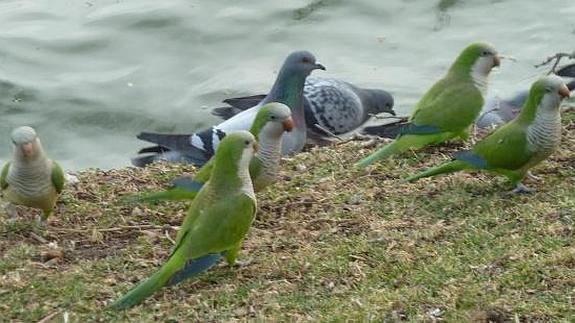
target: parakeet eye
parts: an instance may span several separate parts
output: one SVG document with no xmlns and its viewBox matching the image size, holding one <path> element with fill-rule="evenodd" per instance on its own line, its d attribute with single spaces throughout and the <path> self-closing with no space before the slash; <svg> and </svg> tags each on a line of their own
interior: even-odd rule
<svg viewBox="0 0 575 323">
<path fill-rule="evenodd" d="M 486 50 L 487 51 L 483 51 L 481 55 L 483 56 L 487 56 L 491 53 L 490 52 Z"/>
<path fill-rule="evenodd" d="M 271 115 L 270 118 L 271 120 L 275 120 L 276 118 L 276 116 L 275 115 Z"/>
<path fill-rule="evenodd" d="M 251 141 L 247 140 L 244 142 L 247 147 L 250 143 L 250 142 Z"/>
<path fill-rule="evenodd" d="M 545 92 L 550 93 L 552 92 L 551 88 L 545 88 Z"/>
</svg>

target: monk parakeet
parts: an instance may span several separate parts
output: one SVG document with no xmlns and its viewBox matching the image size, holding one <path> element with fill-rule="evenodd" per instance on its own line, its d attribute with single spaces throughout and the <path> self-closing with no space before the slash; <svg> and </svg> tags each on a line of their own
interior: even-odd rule
<svg viewBox="0 0 575 323">
<path fill-rule="evenodd" d="M 192 134 L 162 134 L 146 132 L 140 133 L 137 137 L 142 140 L 156 144 L 157 146 L 145 148 L 139 151 L 139 156 L 131 160 L 135 166 L 142 167 L 151 162 L 159 160 L 166 160 L 172 162 L 178 162 L 191 163 L 197 166 L 201 166 L 206 163 L 213 154 L 220 140 L 230 131 L 243 130 L 249 130 L 258 111 L 264 104 L 272 102 L 280 102 L 290 107 L 294 124 L 294 128 L 292 132 L 283 135 L 282 141 L 282 154 L 287 155 L 300 152 L 306 143 L 306 121 L 303 103 L 303 91 L 305 79 L 313 70 L 320 69 L 325 70 L 324 66 L 317 61 L 313 54 L 307 51 L 297 51 L 292 53 L 285 59 L 274 84 L 268 95 L 257 105 L 240 113 L 229 119 L 217 125 Z"/>
<path fill-rule="evenodd" d="M 290 132 L 293 127 L 293 123 L 290 109 L 282 103 L 273 102 L 264 105 L 258 112 L 250 130 L 258 142 L 259 147 L 258 151 L 251 160 L 249 170 L 255 190 L 256 192 L 274 183 L 279 169 L 279 165 L 281 154 L 281 148 L 282 136 L 284 132 Z M 137 201 L 182 200 L 192 200 L 196 194 L 205 182 L 209 180 L 214 166 L 214 158 L 212 157 L 196 174 L 193 178 L 184 177 L 176 179 L 173 183 L 174 187 L 167 191 L 147 194 L 135 199 Z"/>
<path fill-rule="evenodd" d="M 253 135 L 246 131 L 238 131 L 228 134 L 220 143 L 216 151 L 213 169 L 210 175 L 210 179 L 204 185 L 190 206 L 176 239 L 176 244 L 166 263 L 154 274 L 111 305 L 114 309 L 124 309 L 136 305 L 162 287 L 172 285 L 194 276 L 208 269 L 219 261 L 223 257 L 230 265 L 234 264 L 242 243 L 254 219 L 256 211 L 256 199 L 251 179 L 249 173 L 249 165 L 256 149 L 256 141 Z"/>
<path fill-rule="evenodd" d="M 491 134 L 476 144 L 471 150 L 457 153 L 453 160 L 406 179 L 411 182 L 420 178 L 469 169 L 475 169 L 491 171 L 507 177 L 516 187 L 513 192 L 521 193 L 530 191 L 521 182 L 530 168 L 536 165 L 549 156 L 560 143 L 561 135 L 561 120 L 559 107 L 562 100 L 570 95 L 570 91 L 559 77 L 552 75 L 538 80 L 532 85 L 526 102 L 522 108 L 520 114 L 512 121 L 496 130 Z"/>
<path fill-rule="evenodd" d="M 39 138 L 33 128 L 25 126 L 17 128 L 12 132 L 11 137 L 14 147 L 13 159 L 5 164 L 0 175 L 0 189 L 4 198 L 8 201 L 15 204 L 41 209 L 43 212 L 42 220 L 46 220 L 53 210 L 59 194 L 62 192 L 64 184 L 64 173 L 60 166 L 54 161 L 50 159 L 45 155 Z"/>
<path fill-rule="evenodd" d="M 469 129 L 479 114 L 483 105 L 483 97 L 487 90 L 488 76 L 492 68 L 500 64 L 500 57 L 496 51 L 491 45 L 483 43 L 474 43 L 465 48 L 451 66 L 446 76 L 433 85 L 417 104 L 413 113 L 410 118 L 409 126 L 404 128 L 393 142 L 383 147 L 379 150 L 356 164 L 359 167 L 365 167 L 376 161 L 410 149 L 418 149 L 428 145 L 440 143 L 453 138 L 458 137 L 465 139 L 469 136 Z"/>
</svg>

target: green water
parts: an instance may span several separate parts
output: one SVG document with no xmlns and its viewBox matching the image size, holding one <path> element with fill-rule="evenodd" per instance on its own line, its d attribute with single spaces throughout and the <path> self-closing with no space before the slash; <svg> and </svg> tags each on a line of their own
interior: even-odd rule
<svg viewBox="0 0 575 323">
<path fill-rule="evenodd" d="M 129 159 L 143 144 L 134 138 L 140 130 L 171 132 L 189 132 L 217 122 L 208 112 L 226 97 L 264 92 L 269 88 L 284 57 L 292 50 L 309 49 L 329 70 L 313 72 L 317 75 L 338 77 L 362 86 L 383 88 L 395 94 L 398 111 L 406 114 L 423 92 L 442 74 L 461 48 L 474 40 L 490 41 L 503 53 L 515 56 L 518 62 L 504 61 L 501 69 L 492 75 L 492 89 L 503 95 L 519 87 L 527 87 L 543 70 L 535 70 L 532 66 L 556 51 L 575 51 L 575 2 L 571 0 L 528 1 L 524 0 L 495 1 L 463 0 L 440 1 L 326 0 L 265 1 L 118 0 L 52 0 L 48 1 L 2 0 L 0 4 L 0 161 L 6 160 L 11 153 L 9 134 L 13 127 L 29 124 L 37 129 L 49 154 L 69 169 L 120 167 L 129 164 Z"/>
</svg>

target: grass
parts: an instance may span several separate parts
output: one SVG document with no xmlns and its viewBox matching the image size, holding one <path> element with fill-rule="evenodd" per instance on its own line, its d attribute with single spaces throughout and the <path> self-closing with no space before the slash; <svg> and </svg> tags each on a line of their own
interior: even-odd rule
<svg viewBox="0 0 575 323">
<path fill-rule="evenodd" d="M 231 268 L 222 264 L 203 275 L 172 288 L 162 289 L 141 305 L 125 312 L 108 312 L 104 307 L 148 276 L 166 259 L 186 207 L 186 203 L 162 203 L 155 205 L 126 205 L 120 198 L 136 192 L 161 189 L 176 175 L 195 172 L 193 167 L 158 164 L 146 169 L 88 170 L 79 174 L 80 183 L 67 187 L 58 206 L 57 215 L 45 229 L 34 226 L 34 211 L 26 209 L 17 220 L 0 214 L 0 316 L 4 320 L 60 322 L 65 316 L 72 321 L 190 321 L 263 319 L 309 321 L 373 320 L 384 321 L 465 321 L 484 322 L 523 321 L 567 321 L 575 317 L 575 151 L 575 117 L 565 114 L 563 142 L 560 150 L 533 171 L 541 180 L 527 180 L 525 184 L 538 190 L 534 195 L 509 196 L 505 192 L 511 189 L 503 178 L 481 173 L 461 173 L 406 184 L 401 178 L 446 159 L 451 152 L 462 146 L 453 144 L 391 159 L 364 172 L 352 171 L 349 165 L 372 150 L 362 142 L 350 142 L 333 147 L 315 148 L 284 163 L 280 183 L 260 194 L 257 220 L 244 244 L 240 260 L 247 263 Z"/>
</svg>

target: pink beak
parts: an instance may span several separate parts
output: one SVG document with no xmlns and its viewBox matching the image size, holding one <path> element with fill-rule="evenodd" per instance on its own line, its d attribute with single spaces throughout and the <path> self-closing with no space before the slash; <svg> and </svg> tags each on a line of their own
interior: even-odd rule
<svg viewBox="0 0 575 323">
<path fill-rule="evenodd" d="M 559 95 L 563 98 L 569 98 L 570 96 L 570 92 L 567 86 L 563 85 L 559 90 Z"/>
<path fill-rule="evenodd" d="M 34 144 L 31 142 L 30 142 L 22 145 L 21 148 L 22 152 L 25 157 L 30 157 L 33 155 L 34 151 Z"/>
</svg>

